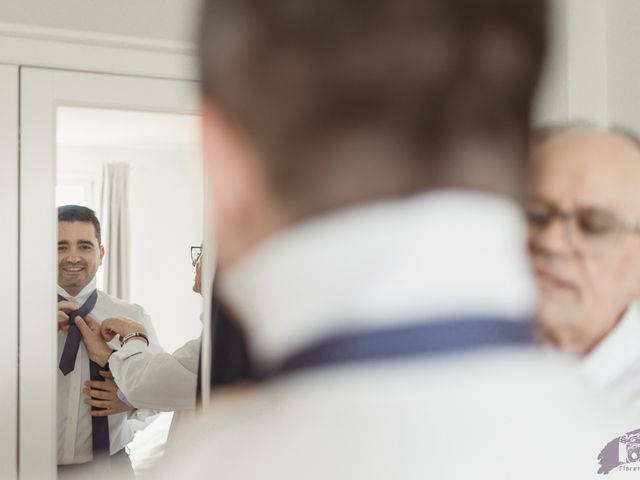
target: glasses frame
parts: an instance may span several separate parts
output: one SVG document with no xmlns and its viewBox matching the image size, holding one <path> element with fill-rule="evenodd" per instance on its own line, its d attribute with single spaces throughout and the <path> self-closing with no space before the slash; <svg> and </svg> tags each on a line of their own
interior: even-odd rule
<svg viewBox="0 0 640 480">
<path fill-rule="evenodd" d="M 589 234 L 584 232 L 579 225 L 578 219 L 580 214 L 580 209 L 572 211 L 565 211 L 550 203 L 543 200 L 532 200 L 533 204 L 541 204 L 550 209 L 550 217 L 547 223 L 542 226 L 532 227 L 529 217 L 530 213 L 531 203 L 525 203 L 523 206 L 524 213 L 529 227 L 529 236 L 532 237 L 540 234 L 552 226 L 556 220 L 560 221 L 564 226 L 569 242 L 573 247 L 582 251 L 589 249 L 585 247 L 588 242 Z M 596 209 L 611 216 L 617 229 L 609 234 L 630 233 L 640 233 L 640 221 L 632 219 L 628 217 L 618 215 L 605 209 Z M 579 238 L 574 238 L 576 234 L 572 234 L 572 230 L 576 231 Z M 534 228 L 539 232 L 533 233 Z M 573 227 L 569 224 L 573 222 Z"/>
<path fill-rule="evenodd" d="M 192 266 L 194 266 L 195 267 L 200 260 L 202 255 L 202 250 L 203 250 L 202 246 L 191 246 L 190 249 Z"/>
</svg>

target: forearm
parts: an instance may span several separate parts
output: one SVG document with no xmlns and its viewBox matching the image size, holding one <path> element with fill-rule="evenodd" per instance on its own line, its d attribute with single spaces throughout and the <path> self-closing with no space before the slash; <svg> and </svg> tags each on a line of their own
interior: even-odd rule
<svg viewBox="0 0 640 480">
<path fill-rule="evenodd" d="M 110 368 L 116 382 L 130 403 L 137 408 L 145 408 L 154 410 L 167 411 L 190 409 L 195 408 L 195 395 L 197 375 L 187 369 L 171 355 L 166 353 L 153 354 L 148 352 L 144 342 L 134 340 L 129 342 L 120 350 L 112 355 L 109 360 Z"/>
</svg>

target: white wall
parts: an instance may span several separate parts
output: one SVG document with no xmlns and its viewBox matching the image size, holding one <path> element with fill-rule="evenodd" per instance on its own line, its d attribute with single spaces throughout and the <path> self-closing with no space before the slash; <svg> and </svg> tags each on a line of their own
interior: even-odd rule
<svg viewBox="0 0 640 480">
<path fill-rule="evenodd" d="M 58 173 L 67 176 L 76 174 L 100 177 L 103 163 L 111 161 L 123 161 L 131 164 L 130 183 L 131 226 L 131 301 L 142 305 L 151 316 L 163 346 L 168 351 L 173 351 L 187 341 L 200 335 L 202 303 L 201 297 L 192 292 L 193 268 L 190 263 L 189 246 L 200 244 L 202 237 L 202 169 L 197 152 L 180 149 L 81 147 L 66 146 L 58 149 Z"/>
<path fill-rule="evenodd" d="M 550 45 L 547 59 L 539 89 L 535 114 L 534 112 L 535 122 L 539 124 L 558 123 L 566 120 L 568 112 L 568 70 L 567 63 L 568 49 L 567 26 L 567 4 L 565 0 L 556 0 L 551 3 L 550 25 L 549 29 Z"/>
<path fill-rule="evenodd" d="M 608 98 L 609 120 L 613 123 L 617 123 L 632 129 L 636 132 L 640 132 L 640 53 L 640 37 L 639 33 L 640 21 L 640 0 L 609 0 L 608 5 L 607 17 L 608 89 Z"/>
<path fill-rule="evenodd" d="M 550 46 L 545 75 L 539 93 L 536 116 L 536 124 L 560 123 L 572 120 L 586 120 L 601 124 L 606 123 L 609 109 L 608 101 L 609 75 L 607 67 L 608 49 L 607 32 L 610 28 L 607 18 L 608 0 L 551 0 L 550 37 Z"/>
<path fill-rule="evenodd" d="M 537 122 L 544 123 L 571 120 L 586 120 L 600 125 L 615 124 L 629 128 L 640 134 L 640 54 L 640 36 L 637 29 L 640 24 L 640 0 L 553 0 L 552 35 L 552 49 L 547 70 L 538 101 Z"/>
<path fill-rule="evenodd" d="M 568 56 L 567 61 L 568 73 L 569 119 L 585 119 L 600 123 L 606 123 L 608 114 L 607 95 L 608 74 L 607 69 L 607 50 L 606 33 L 608 28 L 607 21 L 607 0 L 565 0 L 568 4 Z"/>
</svg>

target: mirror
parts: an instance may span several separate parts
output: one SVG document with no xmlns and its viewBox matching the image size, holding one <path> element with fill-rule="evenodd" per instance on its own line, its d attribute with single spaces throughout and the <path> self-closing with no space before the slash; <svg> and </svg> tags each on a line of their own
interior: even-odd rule
<svg viewBox="0 0 640 480">
<path fill-rule="evenodd" d="M 137 309 L 126 304 L 138 304 L 148 316 L 157 335 L 153 335 L 163 350 L 170 353 L 201 334 L 202 297 L 192 290 L 194 275 L 190 249 L 201 244 L 203 237 L 203 188 L 199 133 L 199 117 L 191 115 L 64 106 L 57 108 L 56 154 L 57 164 L 56 205 L 81 205 L 95 211 L 100 222 L 104 258 L 95 275 L 95 289 L 123 302 L 124 307 L 108 315 L 119 315 Z M 88 377 L 88 367 L 82 366 L 79 372 L 63 375 L 58 372 L 58 459 L 74 457 L 72 463 L 80 463 L 91 451 L 91 416 L 83 401 L 87 396 L 77 386 Z M 171 421 L 171 414 L 140 410 L 133 414 L 122 413 L 110 417 L 111 450 L 126 445 L 133 468 L 139 475 L 161 455 Z M 85 268 L 81 258 L 61 260 L 59 255 L 59 269 L 69 266 L 66 279 L 58 275 L 58 284 L 70 281 L 83 282 L 77 270 Z M 67 338 L 67 332 L 58 332 L 58 361 Z M 86 351 L 81 345 L 78 355 L 88 363 Z M 95 314 L 97 321 L 104 320 L 105 311 Z M 86 281 L 91 269 L 87 266 Z"/>
</svg>

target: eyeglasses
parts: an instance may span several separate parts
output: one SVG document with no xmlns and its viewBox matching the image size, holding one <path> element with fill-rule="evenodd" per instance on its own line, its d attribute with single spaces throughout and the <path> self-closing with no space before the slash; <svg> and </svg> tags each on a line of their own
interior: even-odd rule
<svg viewBox="0 0 640 480">
<path fill-rule="evenodd" d="M 192 265 L 195 267 L 202 255 L 202 246 L 191 246 L 191 257 Z"/>
<path fill-rule="evenodd" d="M 593 207 L 579 208 L 572 212 L 565 212 L 554 206 L 542 201 L 534 200 L 525 204 L 525 211 L 529 228 L 529 237 L 534 238 L 544 232 L 553 222 L 556 218 L 566 224 L 570 242 L 572 246 L 585 253 L 596 253 L 614 247 L 617 239 L 624 233 L 640 233 L 640 221 L 619 216 L 609 211 Z"/>
</svg>

